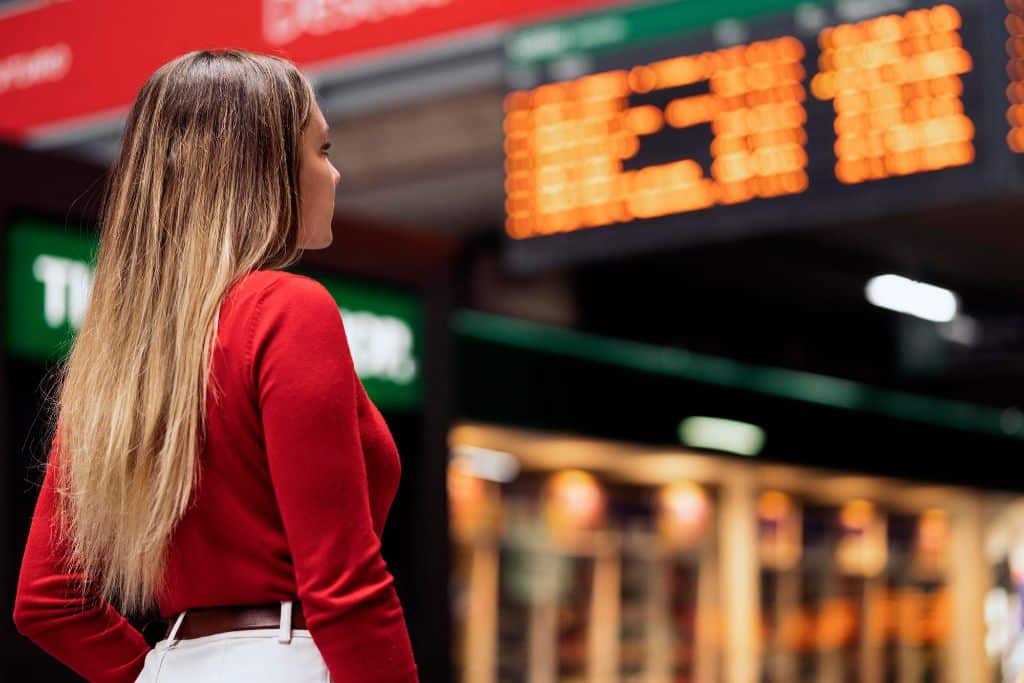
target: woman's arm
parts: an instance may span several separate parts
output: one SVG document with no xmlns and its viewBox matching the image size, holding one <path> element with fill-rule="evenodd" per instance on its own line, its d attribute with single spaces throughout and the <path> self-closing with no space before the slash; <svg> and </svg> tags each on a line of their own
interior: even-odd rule
<svg viewBox="0 0 1024 683">
<path fill-rule="evenodd" d="M 251 377 L 259 405 L 271 478 L 293 562 L 298 596 L 302 603 L 309 630 L 336 683 L 414 683 L 419 679 L 402 610 L 373 525 L 364 456 L 359 437 L 357 378 L 337 305 L 324 287 L 313 279 L 286 273 L 267 286 L 257 301 L 250 349 Z"/>
<path fill-rule="evenodd" d="M 142 634 L 109 604 L 80 594 L 80 575 L 67 572 L 64 563 L 66 549 L 51 530 L 55 512 L 56 494 L 54 489 L 60 425 L 51 447 L 46 472 L 36 505 L 21 566 L 14 606 L 13 617 L 17 630 L 49 654 L 91 682 L 133 683 L 141 671 L 150 648 Z"/>
</svg>

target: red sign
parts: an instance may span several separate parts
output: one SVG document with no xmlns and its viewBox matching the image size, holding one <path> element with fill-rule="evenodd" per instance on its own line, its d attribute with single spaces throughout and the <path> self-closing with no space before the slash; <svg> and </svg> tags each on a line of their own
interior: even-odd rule
<svg viewBox="0 0 1024 683">
<path fill-rule="evenodd" d="M 58 0 L 16 5 L 0 14 L 0 137 L 21 140 L 42 138 L 59 131 L 123 116 L 146 78 L 160 65 L 185 52 L 205 48 L 233 47 L 282 55 L 310 72 L 345 59 L 398 49 L 415 49 L 418 41 L 449 38 L 456 41 L 458 32 L 496 24 L 515 23 L 607 4 L 612 0 L 259 0 L 143 2 L 136 0 Z"/>
</svg>

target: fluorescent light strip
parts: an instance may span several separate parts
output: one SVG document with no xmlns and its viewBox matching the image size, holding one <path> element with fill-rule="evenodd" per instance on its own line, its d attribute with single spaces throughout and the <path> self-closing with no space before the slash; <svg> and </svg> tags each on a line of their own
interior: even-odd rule
<svg viewBox="0 0 1024 683">
<path fill-rule="evenodd" d="M 453 455 L 464 462 L 475 477 L 499 483 L 506 483 L 515 479 L 519 472 L 520 468 L 518 461 L 511 453 L 470 445 L 461 445 L 452 449 Z"/>
<path fill-rule="evenodd" d="M 746 456 L 755 456 L 764 448 L 765 436 L 764 430 L 756 425 L 727 419 L 701 416 L 693 416 L 683 420 L 679 427 L 679 437 L 682 442 L 690 447 L 728 452 Z"/>
<path fill-rule="evenodd" d="M 955 318 L 958 310 L 958 300 L 953 291 L 893 274 L 887 274 L 874 277 L 866 284 L 865 293 L 868 301 L 876 306 L 936 322 L 949 322 Z"/>
</svg>

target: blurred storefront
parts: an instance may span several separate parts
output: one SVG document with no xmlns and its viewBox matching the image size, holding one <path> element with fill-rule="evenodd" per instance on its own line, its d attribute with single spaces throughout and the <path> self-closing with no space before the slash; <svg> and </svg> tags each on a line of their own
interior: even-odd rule
<svg viewBox="0 0 1024 683">
<path fill-rule="evenodd" d="M 460 681 L 1015 681 L 1019 673 L 1021 500 L 1017 485 L 997 463 L 1014 457 L 1021 440 L 1004 432 L 1005 414 L 849 383 L 844 388 L 869 400 L 851 404 L 828 390 L 833 379 L 758 367 L 615 340 L 461 311 L 455 319 L 460 376 L 457 419 L 449 433 L 448 497 L 453 548 L 452 588 L 453 656 Z"/>
<path fill-rule="evenodd" d="M 449 485 L 456 556 L 457 647 L 463 680 L 662 681 L 910 681 L 991 680 L 981 646 L 986 630 L 978 609 L 988 569 L 981 556 L 983 528 L 981 514 L 986 498 L 975 492 L 781 466 L 732 463 L 707 455 L 466 423 L 453 430 Z"/>
</svg>

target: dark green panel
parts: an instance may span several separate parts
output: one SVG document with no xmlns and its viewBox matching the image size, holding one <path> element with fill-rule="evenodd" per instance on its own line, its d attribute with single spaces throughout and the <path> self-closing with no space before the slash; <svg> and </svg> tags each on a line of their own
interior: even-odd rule
<svg viewBox="0 0 1024 683">
<path fill-rule="evenodd" d="M 58 358 L 69 351 L 71 342 L 84 316 L 92 281 L 92 264 L 96 240 L 94 235 L 87 233 L 78 234 L 43 221 L 22 220 L 9 227 L 7 233 L 7 281 L 6 285 L 7 347 L 13 353 L 44 361 Z"/>
<path fill-rule="evenodd" d="M 677 36 L 695 31 L 706 30 L 721 21 L 744 21 L 787 12 L 809 12 L 816 7 L 833 5 L 835 0 L 812 2 L 804 0 L 671 0 L 667 2 L 644 3 L 616 7 L 563 20 L 527 27 L 513 34 L 506 42 L 505 57 L 511 64 L 524 65 L 545 62 L 573 54 L 589 53 L 627 46 L 669 36 Z"/>
</svg>

